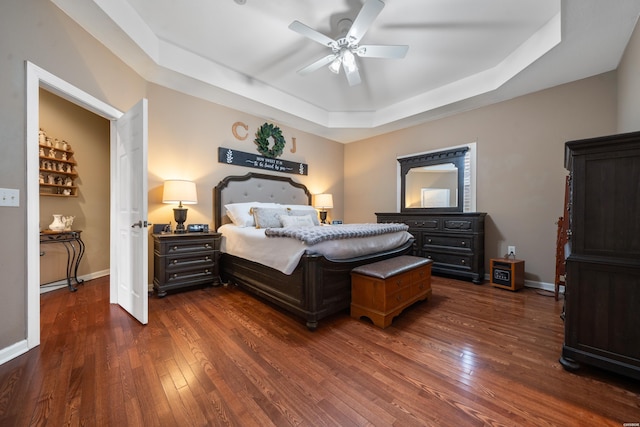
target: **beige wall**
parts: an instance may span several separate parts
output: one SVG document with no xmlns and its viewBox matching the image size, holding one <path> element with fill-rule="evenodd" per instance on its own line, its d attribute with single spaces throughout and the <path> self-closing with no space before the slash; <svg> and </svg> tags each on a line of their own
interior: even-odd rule
<svg viewBox="0 0 640 427">
<path fill-rule="evenodd" d="M 282 158 L 306 162 L 310 167 L 310 176 L 299 179 L 315 193 L 333 192 L 335 206 L 329 216 L 347 221 L 375 221 L 374 212 L 396 210 L 396 156 L 475 141 L 478 145 L 478 210 L 489 212 L 487 258 L 504 252 L 506 244 L 517 245 L 519 256 L 527 260 L 528 279 L 551 282 L 555 241 L 555 220 L 561 212 L 563 189 L 562 147 L 565 140 L 611 133 L 616 129 L 616 73 L 610 73 L 528 96 L 346 146 L 284 127 L 283 132 L 288 141 L 296 136 L 298 152 L 285 154 Z M 25 60 L 30 61 L 108 104 L 123 111 L 127 110 L 143 97 L 149 98 L 149 220 L 162 223 L 172 218 L 171 207 L 160 204 L 162 181 L 168 178 L 189 178 L 197 181 L 199 204 L 189 207 L 189 222 L 212 223 L 211 191 L 221 177 L 231 174 L 245 174 L 251 169 L 218 164 L 216 153 L 219 145 L 252 152 L 251 135 L 266 120 L 235 111 L 147 83 L 47 0 L 8 0 L 0 5 L 0 121 L 0 187 L 20 189 L 20 207 L 14 208 L 0 207 L 0 215 L 6 224 L 0 249 L 0 351 L 26 338 L 26 257 Z M 240 120 L 250 126 L 249 140 L 240 142 L 231 135 L 231 124 Z M 625 66 L 624 88 L 633 89 L 637 83 L 637 66 Z M 621 106 L 621 115 L 637 117 L 637 95 L 636 100 Z M 635 46 L 628 55 L 634 63 L 638 50 Z"/>
<path fill-rule="evenodd" d="M 0 109 L 0 127 L 2 134 L 0 141 L 0 187 L 18 189 L 20 193 L 20 206 L 16 208 L 0 207 L 0 216 L 5 224 L 12 225 L 4 228 L 0 254 L 0 350 L 26 339 L 27 300 L 26 225 L 26 154 L 25 143 L 26 109 L 25 60 L 30 61 L 109 104 L 123 111 L 129 108 L 145 95 L 146 83 L 136 74 L 63 14 L 48 0 L 8 0 L 0 6 Z"/>
<path fill-rule="evenodd" d="M 516 245 L 517 257 L 525 260 L 527 280 L 554 283 L 556 222 L 562 211 L 565 169 L 563 165 L 564 143 L 568 140 L 616 133 L 616 76 L 613 72 L 550 89 L 367 140 L 349 144 L 345 148 L 345 219 L 349 222 L 376 221 L 375 212 L 395 212 L 397 204 L 397 157 L 477 141 L 477 211 L 488 213 L 485 246 L 487 271 L 489 259 L 506 254 L 507 245 Z"/>
<path fill-rule="evenodd" d="M 223 146 L 249 152 L 256 152 L 252 142 L 254 133 L 266 120 L 226 108 L 147 83 L 47 0 L 12 0 L 2 3 L 0 17 L 0 101 L 0 129 L 4 130 L 0 143 L 0 187 L 20 189 L 21 201 L 19 208 L 0 208 L 3 221 L 12 225 L 4 229 L 0 252 L 0 350 L 25 339 L 27 304 L 26 226 L 25 111 L 25 61 L 28 60 L 104 102 L 124 112 L 145 96 L 149 100 L 149 221 L 164 222 L 172 219 L 171 207 L 161 204 L 162 182 L 168 178 L 194 179 L 197 184 L 199 204 L 189 207 L 188 223 L 213 223 L 212 189 L 222 177 L 232 174 L 240 175 L 259 170 L 218 164 L 216 147 Z M 309 176 L 303 177 L 284 174 L 305 183 L 313 193 L 330 192 L 334 194 L 335 207 L 331 213 L 332 217 L 343 217 L 343 145 L 282 126 L 282 131 L 288 142 L 282 159 L 303 162 L 309 164 Z M 238 120 L 250 126 L 247 141 L 236 141 L 231 132 L 231 125 Z M 89 179 L 89 160 L 78 158 L 82 182 Z M 296 137 L 297 153 L 291 153 L 291 139 Z M 104 247 L 105 260 L 108 258 L 108 247 Z M 41 218 L 41 226 L 50 223 Z M 102 266 L 86 265 L 92 269 Z"/>
<path fill-rule="evenodd" d="M 637 24 L 635 29 L 627 46 L 623 57 L 618 69 L 618 124 L 617 133 L 640 131 L 640 29 L 640 24 Z"/>
<path fill-rule="evenodd" d="M 270 173 L 263 170 L 218 163 L 218 146 L 256 154 L 255 133 L 260 126 L 271 121 L 217 105 L 150 83 L 147 93 L 149 101 L 149 221 L 160 223 L 173 222 L 173 206 L 161 204 L 163 182 L 168 179 L 184 179 L 196 181 L 198 196 L 198 204 L 189 206 L 187 223 L 206 223 L 213 227 L 213 189 L 222 178 L 229 175 L 243 175 L 250 172 Z M 331 212 L 332 216 L 341 218 L 343 214 L 343 155 L 344 145 L 274 123 L 279 126 L 286 140 L 285 151 L 279 158 L 309 164 L 308 176 L 281 173 L 271 173 L 292 178 L 306 185 L 313 194 L 329 192 L 334 194 L 335 206 Z M 239 135 L 249 134 L 244 141 L 237 140 L 232 133 L 232 127 L 235 122 L 242 122 L 248 126 L 248 132 L 238 127 Z M 296 152 L 292 153 L 292 138 L 296 138 Z"/>
<path fill-rule="evenodd" d="M 101 272 L 109 269 L 109 245 L 110 149 L 110 126 L 109 121 L 53 94 L 45 90 L 40 90 L 40 114 L 39 119 L 40 127 L 52 138 L 64 139 L 71 145 L 77 165 L 78 177 L 75 182 L 78 187 L 78 197 L 62 197 L 40 196 L 40 229 L 46 229 L 51 222 L 53 213 L 74 216 L 73 229 L 82 231 L 81 236 L 86 245 L 86 250 L 78 271 L 79 276 Z M 48 244 L 40 248 L 47 253 L 42 259 L 41 278 L 48 276 L 48 270 L 55 263 L 66 262 L 66 252 L 55 245 Z M 46 263 L 48 255 L 53 255 L 56 250 L 63 256 Z"/>
<path fill-rule="evenodd" d="M 148 155 L 149 179 L 149 221 L 153 223 L 171 223 L 174 228 L 173 205 L 162 204 L 162 194 L 163 182 L 168 179 L 180 179 L 193 180 L 197 186 L 198 200 L 197 205 L 187 205 L 188 211 L 187 223 L 206 223 L 212 228 L 214 224 L 213 211 L 213 189 L 221 179 L 229 175 L 244 175 L 250 172 L 267 173 L 289 177 L 306 185 L 312 194 L 328 192 L 334 194 L 334 207 L 329 214 L 329 218 L 343 218 L 343 179 L 344 145 L 312 135 L 278 124 L 286 140 L 285 150 L 280 158 L 291 161 L 307 163 L 309 167 L 308 176 L 268 172 L 263 170 L 218 163 L 218 146 L 256 154 L 255 131 L 268 120 L 217 105 L 150 83 L 147 93 L 149 101 L 149 151 Z M 248 135 L 242 142 L 233 136 L 232 127 L 237 121 L 248 125 L 248 132 L 238 127 L 239 136 Z M 293 148 L 292 138 L 296 139 L 295 153 L 290 152 Z M 149 267 L 150 281 L 152 277 L 152 258 Z"/>
</svg>

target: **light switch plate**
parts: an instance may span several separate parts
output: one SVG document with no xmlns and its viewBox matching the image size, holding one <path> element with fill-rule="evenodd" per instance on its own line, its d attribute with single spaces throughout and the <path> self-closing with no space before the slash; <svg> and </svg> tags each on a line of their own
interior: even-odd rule
<svg viewBox="0 0 640 427">
<path fill-rule="evenodd" d="M 0 206 L 15 207 L 19 206 L 19 189 L 14 189 L 0 188 Z"/>
</svg>

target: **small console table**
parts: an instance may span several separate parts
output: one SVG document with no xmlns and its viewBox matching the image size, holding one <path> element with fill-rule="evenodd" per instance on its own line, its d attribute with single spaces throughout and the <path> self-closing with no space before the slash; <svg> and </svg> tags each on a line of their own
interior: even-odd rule
<svg viewBox="0 0 640 427">
<path fill-rule="evenodd" d="M 77 284 L 81 284 L 85 281 L 78 279 L 77 274 L 79 265 L 85 250 L 85 245 L 81 238 L 81 231 L 75 230 L 56 232 L 48 230 L 40 233 L 40 244 L 62 243 L 65 248 L 67 253 L 67 258 L 66 275 L 69 291 L 74 292 L 78 289 L 72 285 L 72 279 Z"/>
</svg>

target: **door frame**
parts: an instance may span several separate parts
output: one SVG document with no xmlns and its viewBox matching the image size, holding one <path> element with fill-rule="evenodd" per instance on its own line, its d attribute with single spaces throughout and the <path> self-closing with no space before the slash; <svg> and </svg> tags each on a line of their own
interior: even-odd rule
<svg viewBox="0 0 640 427">
<path fill-rule="evenodd" d="M 39 166 L 38 143 L 39 121 L 40 108 L 39 103 L 39 89 L 43 88 L 67 100 L 110 121 L 110 132 L 111 170 L 113 170 L 115 127 L 114 121 L 123 116 L 122 112 L 28 61 L 25 61 L 26 71 L 26 131 L 27 219 L 27 278 L 27 350 L 40 345 L 40 271 L 39 218 L 40 212 L 39 189 Z M 117 288 L 111 280 L 110 289 L 110 303 L 117 302 Z M 112 185 L 110 204 L 113 211 L 114 192 L 119 187 Z M 112 211 L 111 218 L 111 233 L 114 229 L 114 216 Z M 112 272 L 115 267 L 113 258 L 110 258 L 110 268 Z M 111 176 L 112 184 L 115 178 L 112 172 Z M 113 247 L 109 251 L 113 257 Z"/>
</svg>

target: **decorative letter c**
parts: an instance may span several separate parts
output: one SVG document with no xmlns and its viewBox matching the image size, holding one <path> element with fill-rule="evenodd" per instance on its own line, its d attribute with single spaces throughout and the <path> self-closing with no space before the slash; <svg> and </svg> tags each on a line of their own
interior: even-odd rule
<svg viewBox="0 0 640 427">
<path fill-rule="evenodd" d="M 241 137 L 237 132 L 237 127 L 241 127 L 245 129 L 245 131 L 248 131 L 248 125 L 245 124 L 241 122 L 235 122 L 232 126 L 232 132 L 235 138 L 242 141 L 246 139 L 248 135 L 248 133 Z"/>
</svg>

